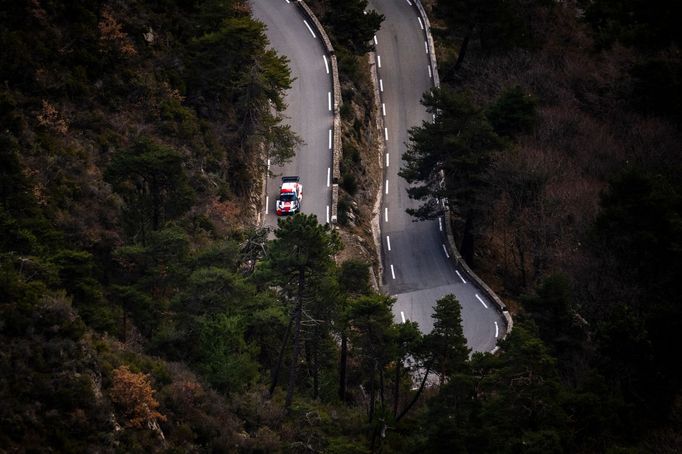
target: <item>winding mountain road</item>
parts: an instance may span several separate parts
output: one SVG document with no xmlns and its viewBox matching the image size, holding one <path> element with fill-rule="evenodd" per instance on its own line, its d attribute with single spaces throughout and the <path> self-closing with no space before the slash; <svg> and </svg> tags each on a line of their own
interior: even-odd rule
<svg viewBox="0 0 682 454">
<path fill-rule="evenodd" d="M 408 130 L 432 119 L 420 102 L 423 93 L 433 86 L 433 77 L 423 23 L 413 2 L 409 0 L 371 0 L 371 6 L 386 18 L 376 36 L 377 70 L 379 74 L 382 110 L 384 115 L 386 147 L 385 178 L 381 217 L 382 250 L 384 267 L 383 286 L 386 291 L 397 298 L 393 313 L 398 321 L 411 320 L 418 322 L 423 331 L 428 332 L 434 327 L 431 316 L 436 300 L 451 292 L 461 302 L 464 333 L 470 347 L 475 351 L 491 351 L 496 345 L 497 339 L 504 336 L 505 325 L 503 317 L 494 304 L 473 284 L 464 270 L 457 267 L 445 248 L 444 220 L 416 222 L 404 211 L 408 208 L 415 208 L 419 204 L 408 197 L 406 190 L 408 185 L 398 174 L 408 139 Z"/>
<path fill-rule="evenodd" d="M 333 117 L 332 82 L 328 57 L 325 53 L 321 40 L 301 14 L 295 3 L 284 0 L 250 0 L 250 4 L 254 17 L 266 25 L 268 39 L 275 50 L 289 59 L 289 65 L 295 81 L 285 97 L 287 122 L 305 142 L 297 151 L 295 159 L 282 167 L 272 166 L 270 170 L 275 176 L 268 179 L 266 193 L 266 207 L 264 221 L 265 226 L 276 226 L 275 205 L 282 175 L 299 175 L 303 186 L 302 212 L 316 214 L 320 223 L 329 222 L 332 178 L 331 171 L 332 163 L 331 140 Z"/>
<path fill-rule="evenodd" d="M 398 174 L 406 147 L 409 129 L 431 119 L 420 102 L 423 93 L 433 85 L 424 27 L 412 0 L 371 0 L 371 6 L 386 17 L 375 39 L 382 109 L 385 122 L 384 138 L 386 142 L 385 179 L 380 217 L 384 273 L 382 280 L 384 290 L 397 298 L 393 313 L 398 321 L 412 320 L 418 322 L 423 331 L 428 332 L 434 327 L 431 317 L 436 300 L 452 292 L 461 302 L 464 333 L 473 351 L 491 351 L 499 338 L 504 337 L 505 324 L 500 312 L 472 282 L 468 275 L 448 255 L 442 221 L 414 222 L 404 210 L 417 204 L 406 195 L 407 184 Z M 322 44 L 293 2 L 285 0 L 249 0 L 254 16 L 267 25 L 267 36 L 275 50 L 289 58 L 292 75 L 297 79 L 286 97 L 288 122 L 306 143 L 298 151 L 295 160 L 282 168 L 271 168 L 276 175 L 299 175 L 304 186 L 303 211 L 316 214 L 320 222 L 329 221 L 331 181 L 332 80 Z M 268 178 L 265 225 L 276 225 L 274 208 L 280 178 Z"/>
</svg>

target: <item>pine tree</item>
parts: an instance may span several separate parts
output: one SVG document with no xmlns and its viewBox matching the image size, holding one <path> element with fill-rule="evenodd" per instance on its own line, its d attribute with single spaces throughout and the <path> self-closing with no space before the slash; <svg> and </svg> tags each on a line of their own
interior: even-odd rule
<svg viewBox="0 0 682 454">
<path fill-rule="evenodd" d="M 266 262 L 267 272 L 280 287 L 285 298 L 292 301 L 294 305 L 290 325 L 293 329 L 292 355 L 288 373 L 288 381 L 285 408 L 290 408 L 293 399 L 301 347 L 301 328 L 304 305 L 312 296 L 311 282 L 323 276 L 331 270 L 334 254 L 340 250 L 341 245 L 337 234 L 327 225 L 319 224 L 315 215 L 299 214 L 292 217 L 279 220 L 274 239 L 271 244 Z M 281 364 L 284 351 L 282 348 L 278 362 Z M 283 344 L 287 343 L 289 335 L 286 331 Z M 273 375 L 273 382 L 277 380 L 278 370 Z"/>
</svg>

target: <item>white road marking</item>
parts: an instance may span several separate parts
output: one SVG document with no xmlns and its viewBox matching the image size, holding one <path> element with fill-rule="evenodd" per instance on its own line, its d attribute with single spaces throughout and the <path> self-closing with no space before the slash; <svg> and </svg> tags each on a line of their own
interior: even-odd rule
<svg viewBox="0 0 682 454">
<path fill-rule="evenodd" d="M 418 17 L 419 24 L 421 29 L 424 30 L 424 26 L 422 21 L 420 17 Z"/>
<path fill-rule="evenodd" d="M 330 185 L 330 169 L 328 166 L 327 173 L 327 187 L 331 186 Z"/>
<path fill-rule="evenodd" d="M 385 194 L 388 194 L 388 179 L 386 179 L 385 182 Z"/>
<path fill-rule="evenodd" d="M 425 49 L 425 51 L 428 55 L 429 51 L 428 49 L 428 45 L 427 41 L 424 41 Z"/>
<path fill-rule="evenodd" d="M 384 212 L 385 216 L 385 222 L 388 222 L 388 208 L 386 207 Z"/>
<path fill-rule="evenodd" d="M 404 324 L 406 321 L 405 316 L 403 311 L 401 311 L 401 315 L 402 323 Z"/>
<path fill-rule="evenodd" d="M 442 244 L 442 247 L 445 253 L 446 257 L 446 258 L 450 258 L 450 257 L 447 251 L 445 244 Z"/>
<path fill-rule="evenodd" d="M 271 162 L 271 161 L 269 158 L 267 161 L 267 169 L 270 170 Z"/>
<path fill-rule="evenodd" d="M 411 4 L 410 0 L 406 0 L 409 5 L 412 6 L 412 2 Z"/>
<path fill-rule="evenodd" d="M 329 129 L 328 134 L 328 138 L 329 149 L 333 148 L 332 147 L 332 129 Z"/>
<path fill-rule="evenodd" d="M 328 108 L 330 112 L 332 109 L 332 103 L 331 96 L 331 92 L 328 92 Z"/>
<path fill-rule="evenodd" d="M 442 228 L 442 218 L 440 217 L 438 218 L 439 226 L 439 231 L 443 232 L 441 231 L 443 230 Z"/>
<path fill-rule="evenodd" d="M 377 55 L 378 68 L 381 68 L 381 56 L 379 55 Z"/>
<path fill-rule="evenodd" d="M 466 284 L 467 283 L 465 279 L 462 276 L 458 270 L 456 270 L 456 274 L 457 274 L 464 284 Z"/>
<path fill-rule="evenodd" d="M 435 122 L 436 118 L 436 115 L 434 114 L 432 114 L 433 121 Z"/>
<path fill-rule="evenodd" d="M 384 117 L 386 116 L 386 112 L 385 103 L 382 103 L 382 112 Z"/>
<path fill-rule="evenodd" d="M 269 196 L 266 196 L 266 201 L 265 214 L 268 214 L 269 204 Z"/>
<path fill-rule="evenodd" d="M 375 34 L 373 38 L 374 40 L 374 44 L 377 45 L 378 45 L 377 38 Z"/>
<path fill-rule="evenodd" d="M 432 70 L 430 65 L 428 65 L 429 78 L 430 76 L 430 78 L 434 77 L 432 75 Z"/>
<path fill-rule="evenodd" d="M 498 338 L 499 334 L 499 329 L 497 321 L 494 322 L 495 326 L 495 338 Z"/>
<path fill-rule="evenodd" d="M 483 306 L 487 309 L 488 307 L 486 304 L 478 294 L 475 294 L 475 297 L 480 301 Z"/>
<path fill-rule="evenodd" d="M 383 81 L 384 80 L 380 79 L 380 91 L 382 92 L 384 91 L 383 86 Z"/>
<path fill-rule="evenodd" d="M 304 22 L 306 26 L 310 32 L 314 39 L 316 36 L 312 29 L 306 20 L 304 20 Z"/>
<path fill-rule="evenodd" d="M 387 243 L 388 251 L 391 251 L 391 249 L 390 236 L 387 235 L 386 238 Z"/>
<path fill-rule="evenodd" d="M 393 279 L 395 280 L 396 276 L 395 278 L 395 273 L 393 264 L 390 265 L 391 270 L 392 278 Z"/>
<path fill-rule="evenodd" d="M 389 167 L 390 166 L 389 161 L 389 153 L 386 153 L 386 167 Z"/>
<path fill-rule="evenodd" d="M 326 221 L 328 224 L 330 219 L 329 214 L 329 207 L 327 204 L 326 209 Z"/>
<path fill-rule="evenodd" d="M 328 61 L 326 55 L 323 55 L 326 71 L 327 74 L 329 74 L 329 68 Z"/>
<path fill-rule="evenodd" d="M 384 128 L 385 136 L 385 140 L 388 141 L 388 132 L 387 128 Z"/>
<path fill-rule="evenodd" d="M 290 4 L 290 0 L 286 0 L 287 3 Z"/>
</svg>

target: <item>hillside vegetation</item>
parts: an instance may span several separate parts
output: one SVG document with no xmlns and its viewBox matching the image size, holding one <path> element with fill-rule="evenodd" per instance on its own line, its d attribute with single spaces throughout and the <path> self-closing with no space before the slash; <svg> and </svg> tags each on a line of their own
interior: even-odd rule
<svg viewBox="0 0 682 454">
<path fill-rule="evenodd" d="M 436 121 L 413 129 L 402 175 L 415 184 L 409 195 L 424 202 L 413 214 L 420 219 L 441 215 L 435 197 L 447 197 L 453 214 L 452 221 L 463 256 L 518 310 L 516 318 L 524 327 L 528 322 L 555 361 L 558 387 L 553 394 L 566 419 L 557 424 L 560 443 L 543 452 L 566 451 L 600 452 L 628 447 L 645 452 L 677 452 L 680 447 L 680 375 L 676 359 L 682 309 L 679 305 L 681 256 L 682 132 L 680 125 L 682 59 L 680 55 L 681 34 L 670 18 L 680 16 L 679 4 L 667 1 L 648 2 L 595 0 L 571 1 L 428 1 L 434 20 L 442 87 L 424 96 L 425 107 L 437 115 Z M 445 171 L 446 187 L 439 186 L 438 171 Z M 531 425 L 544 425 L 553 419 L 545 416 Z"/>
</svg>

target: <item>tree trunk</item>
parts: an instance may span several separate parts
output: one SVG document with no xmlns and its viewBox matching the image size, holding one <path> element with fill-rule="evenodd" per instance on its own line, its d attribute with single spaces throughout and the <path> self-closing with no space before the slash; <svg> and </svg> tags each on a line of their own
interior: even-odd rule
<svg viewBox="0 0 682 454">
<path fill-rule="evenodd" d="M 319 337 L 318 339 L 319 333 L 317 327 L 315 329 L 315 341 L 312 348 L 313 348 L 313 399 L 318 399 L 319 397 Z"/>
<path fill-rule="evenodd" d="M 525 250 L 520 237 L 520 233 L 517 233 L 516 238 L 516 243 L 517 251 L 519 255 L 519 268 L 521 275 L 521 284 L 523 289 L 525 289 L 527 285 L 527 278 L 526 261 Z"/>
<path fill-rule="evenodd" d="M 284 353 L 290 335 L 291 329 L 294 319 L 294 313 L 290 317 L 288 326 L 286 330 L 284 338 L 280 350 L 276 367 L 272 374 L 271 381 L 271 385 L 269 389 L 269 397 L 272 397 L 275 389 L 278 382 L 280 369 L 283 361 Z"/>
<path fill-rule="evenodd" d="M 419 388 L 417 392 L 413 398 L 403 411 L 397 416 L 395 421 L 396 423 L 406 415 L 407 413 L 417 401 L 423 391 L 428 375 L 430 371 L 430 364 L 426 369 L 425 373 Z"/>
<path fill-rule="evenodd" d="M 375 399 L 376 395 L 375 384 L 375 379 L 376 366 L 371 370 L 370 383 L 370 390 L 369 413 L 369 420 L 370 424 L 373 421 L 375 409 Z"/>
<path fill-rule="evenodd" d="M 312 377 L 314 374 L 314 369 L 312 349 L 312 343 L 310 339 L 305 339 L 301 342 L 303 342 L 303 351 L 305 359 L 305 362 L 308 374 L 308 377 Z"/>
<path fill-rule="evenodd" d="M 299 271 L 298 294 L 296 308 L 294 314 L 295 332 L 294 330 L 293 350 L 290 368 L 289 371 L 289 378 L 285 403 L 285 410 L 289 410 L 292 402 L 296 379 L 297 365 L 300 348 L 300 339 L 301 323 L 303 300 L 303 292 L 305 281 L 304 270 L 302 267 Z"/>
<path fill-rule="evenodd" d="M 393 398 L 393 413 L 394 417 L 397 416 L 399 401 L 399 397 L 400 383 L 402 364 L 402 360 L 396 361 L 396 369 L 394 389 Z"/>
<path fill-rule="evenodd" d="M 469 27 L 469 28 L 464 38 L 461 46 L 459 51 L 457 60 L 453 68 L 453 72 L 454 71 L 458 70 L 462 64 L 472 36 L 474 29 L 473 25 Z"/>
<path fill-rule="evenodd" d="M 126 345 L 127 337 L 127 312 L 124 308 L 123 312 L 122 329 L 122 343 Z"/>
<path fill-rule="evenodd" d="M 382 366 L 380 369 L 379 367 L 380 388 L 380 399 L 382 411 L 385 407 L 384 388 L 384 371 Z"/>
<path fill-rule="evenodd" d="M 346 402 L 346 394 L 347 378 L 346 380 L 347 372 L 347 337 L 345 329 L 341 334 L 341 354 L 339 364 L 339 382 L 338 395 L 342 402 Z"/>
<path fill-rule="evenodd" d="M 152 197 L 152 230 L 157 231 L 160 225 L 160 212 L 161 208 L 160 195 L 160 190 L 157 183 L 155 177 L 150 184 L 150 190 Z"/>
</svg>

